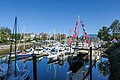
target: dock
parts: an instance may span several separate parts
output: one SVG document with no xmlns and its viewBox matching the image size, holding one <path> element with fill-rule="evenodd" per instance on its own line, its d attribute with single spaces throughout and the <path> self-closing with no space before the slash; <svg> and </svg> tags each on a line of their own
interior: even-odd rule
<svg viewBox="0 0 120 80">
<path fill-rule="evenodd" d="M 92 47 L 90 47 L 90 51 L 89 54 L 90 52 L 89 57 L 90 55 L 89 60 L 86 64 L 85 61 L 83 67 L 78 70 L 72 77 L 72 80 L 84 80 L 89 74 L 90 73 L 91 75 L 92 67 L 95 65 L 97 57 L 96 52 L 97 51 L 93 51 L 92 53 Z M 97 54 L 99 54 L 98 52 Z"/>
<path fill-rule="evenodd" d="M 31 56 L 25 56 L 21 57 L 20 55 L 20 59 L 18 55 L 17 57 L 17 60 L 20 60 L 26 58 L 26 60 L 32 60 L 32 53 Z M 36 58 L 38 58 L 48 56 L 48 54 L 36 54 Z M 15 59 L 15 57 L 11 57 L 11 60 L 14 61 Z"/>
<path fill-rule="evenodd" d="M 83 67 L 81 68 L 72 76 L 72 80 L 84 80 L 86 77 L 90 72 L 90 68 L 89 64 L 90 66 L 90 61 L 86 62 L 88 63 L 85 63 Z M 92 60 L 92 67 L 93 67 L 96 61 L 94 60 Z"/>
</svg>

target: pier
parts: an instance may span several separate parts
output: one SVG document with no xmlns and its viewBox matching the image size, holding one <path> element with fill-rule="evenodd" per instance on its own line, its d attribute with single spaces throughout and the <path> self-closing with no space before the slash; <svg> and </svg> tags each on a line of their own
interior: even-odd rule
<svg viewBox="0 0 120 80">
<path fill-rule="evenodd" d="M 89 66 L 90 68 L 89 64 L 90 66 L 90 61 L 86 62 L 88 63 L 85 63 L 83 67 L 78 70 L 75 74 L 73 74 L 72 80 L 84 80 L 86 77 L 86 75 L 87 77 L 90 72 L 90 70 Z M 92 64 L 92 68 L 94 66 L 95 62 L 93 59 Z"/>
<path fill-rule="evenodd" d="M 84 62 L 84 64 L 74 75 L 73 73 L 72 80 L 84 80 L 90 73 L 91 77 L 90 75 L 91 79 L 92 77 L 91 73 L 92 75 L 91 70 L 92 72 L 92 67 L 95 65 L 96 61 L 98 58 L 99 55 L 100 57 L 100 53 L 95 54 L 97 53 L 92 50 L 98 50 L 96 49 L 92 49 L 92 48 L 91 46 L 89 51 L 88 51 L 89 61 L 88 62 Z M 85 51 L 89 49 L 80 49 L 83 51 L 80 51 L 84 53 L 87 52 Z"/>
</svg>

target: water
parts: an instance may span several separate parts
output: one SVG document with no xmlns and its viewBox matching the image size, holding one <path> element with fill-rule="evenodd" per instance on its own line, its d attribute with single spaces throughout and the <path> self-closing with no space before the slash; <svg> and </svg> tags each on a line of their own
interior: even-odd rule
<svg viewBox="0 0 120 80">
<path fill-rule="evenodd" d="M 107 68 L 108 66 L 103 67 L 99 65 L 101 64 L 108 63 L 108 59 L 103 57 L 101 57 L 103 58 L 96 62 L 97 63 L 93 66 L 92 71 L 92 80 L 108 80 L 109 75 L 109 71 L 107 72 L 108 69 Z M 90 80 L 90 74 L 86 79 Z M 106 71 L 106 69 L 107 69 L 107 70 Z"/>
<path fill-rule="evenodd" d="M 66 72 L 68 71 L 69 67 L 69 65 L 67 61 L 65 61 L 65 63 L 61 66 L 58 64 L 47 64 L 48 60 L 49 59 L 43 58 L 41 61 L 37 62 L 37 75 L 38 73 L 37 78 L 39 80 L 66 80 Z M 31 77 L 30 75 L 30 80 L 33 80 L 33 68 L 32 61 L 27 61 L 26 64 L 28 67 L 29 65 L 28 70 L 30 70 L 31 74 L 30 72 Z"/>
<path fill-rule="evenodd" d="M 48 59 L 46 58 L 41 59 L 43 60 L 37 61 L 37 79 L 40 80 L 66 80 L 66 74 L 70 69 L 71 71 L 71 67 L 68 63 L 68 60 L 67 59 L 62 61 L 57 61 L 53 63 L 49 63 L 48 65 Z M 108 80 L 109 72 L 103 68 L 105 66 L 101 67 L 101 65 L 99 68 L 99 64 L 101 63 L 105 63 L 106 64 L 108 60 L 106 59 L 108 58 L 104 58 L 100 59 L 99 61 L 97 61 L 95 66 L 93 66 L 92 71 L 92 80 Z M 32 60 L 29 60 L 25 62 L 26 65 L 28 70 L 30 71 L 30 80 L 33 80 L 33 64 Z M 86 79 L 90 80 L 90 75 L 89 77 L 88 75 Z M 73 66 L 73 70 L 75 70 L 74 67 L 76 68 L 78 67 Z M 12 64 L 13 66 L 14 69 L 14 60 Z M 17 65 L 21 65 L 20 63 Z M 107 70 L 107 65 L 106 68 Z M 80 67 L 77 69 L 78 70 Z"/>
<path fill-rule="evenodd" d="M 41 61 L 37 62 L 37 75 L 38 73 L 37 78 L 39 80 L 66 80 L 66 73 L 69 71 L 70 67 L 67 60 L 65 60 L 63 65 L 61 67 L 59 63 L 58 65 L 59 62 L 48 64 L 47 61 L 48 63 L 48 59 L 47 58 L 43 58 Z M 93 80 L 108 80 L 108 76 L 104 76 L 100 71 L 98 67 L 98 65 L 101 61 L 97 61 L 96 64 L 97 65 L 92 68 L 92 76 Z M 32 61 L 27 61 L 26 63 L 28 67 L 28 71 L 29 69 L 31 73 L 30 74 L 30 80 L 33 80 L 33 68 Z M 102 63 L 103 62 L 108 60 L 106 58 L 102 58 Z M 87 76 L 88 80 L 90 80 L 89 75 L 88 78 Z"/>
</svg>

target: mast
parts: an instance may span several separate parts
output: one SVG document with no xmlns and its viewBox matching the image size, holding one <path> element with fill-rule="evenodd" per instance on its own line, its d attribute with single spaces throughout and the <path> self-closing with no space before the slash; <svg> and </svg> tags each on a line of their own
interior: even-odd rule
<svg viewBox="0 0 120 80">
<path fill-rule="evenodd" d="M 61 31 L 60 33 L 60 43 L 61 41 Z"/>
<path fill-rule="evenodd" d="M 16 71 L 16 59 L 17 55 L 16 50 L 16 41 L 17 35 L 16 37 L 17 31 L 17 17 L 15 17 L 15 25 L 14 23 L 15 31 L 15 78 L 17 76 Z"/>
<path fill-rule="evenodd" d="M 50 41 L 51 34 L 51 30 L 50 28 L 49 39 L 49 43 Z"/>
<path fill-rule="evenodd" d="M 54 30 L 54 43 L 55 41 L 55 28 Z"/>
<path fill-rule="evenodd" d="M 78 26 L 77 33 L 77 39 L 76 48 L 78 46 L 79 36 L 79 24 L 80 18 L 79 20 L 80 16 L 78 16 L 78 23 L 77 28 Z"/>
<path fill-rule="evenodd" d="M 67 38 L 65 32 L 65 30 L 64 30 L 65 42 L 66 44 Z"/>
<path fill-rule="evenodd" d="M 77 36 L 79 40 L 79 26 L 80 16 L 78 16 L 78 31 L 77 31 L 78 33 Z"/>
<path fill-rule="evenodd" d="M 13 28 L 13 32 L 11 41 L 10 46 L 10 54 L 8 62 L 8 66 L 7 77 L 6 77 L 7 79 L 11 71 L 11 63 L 10 65 L 11 59 L 12 47 L 14 35 L 14 26 Z"/>
<path fill-rule="evenodd" d="M 23 28 L 24 33 L 23 31 L 23 33 L 24 45 L 24 50 L 25 48 L 25 25 Z"/>
</svg>

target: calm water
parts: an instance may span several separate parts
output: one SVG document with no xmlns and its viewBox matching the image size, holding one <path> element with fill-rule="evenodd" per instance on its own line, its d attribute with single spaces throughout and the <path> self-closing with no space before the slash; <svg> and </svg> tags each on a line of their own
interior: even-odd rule
<svg viewBox="0 0 120 80">
<path fill-rule="evenodd" d="M 104 63 L 108 62 L 108 59 L 107 58 L 103 58 L 103 56 L 101 60 L 96 62 L 96 64 L 92 69 L 92 80 L 108 80 L 109 72 L 106 71 L 108 70 L 104 69 L 108 67 L 106 65 L 106 67 L 99 67 L 100 65 L 98 64 L 103 64 L 103 66 L 104 66 Z M 90 80 L 90 75 L 86 78 L 89 80 Z"/>
<path fill-rule="evenodd" d="M 37 79 L 40 80 L 66 80 L 66 72 L 68 71 L 69 67 L 69 65 L 67 61 L 66 60 L 62 66 L 61 66 L 58 64 L 56 64 L 61 62 L 53 63 L 48 64 L 47 61 L 48 63 L 48 59 L 44 58 L 42 60 L 37 62 Z M 33 80 L 33 68 L 32 61 L 27 61 L 26 63 L 28 67 L 29 65 L 28 70 L 30 70 L 31 74 L 30 72 L 31 77 L 30 75 L 30 80 Z"/>
<path fill-rule="evenodd" d="M 46 58 L 41 59 L 43 60 L 37 61 L 37 79 L 40 80 L 66 80 L 66 73 L 70 70 L 72 70 L 71 67 L 72 66 L 69 66 L 67 59 L 63 61 L 57 61 L 53 63 L 51 62 L 52 63 L 48 63 L 48 59 Z M 104 63 L 105 65 L 108 61 L 107 58 L 102 58 L 102 59 L 96 62 L 96 64 L 92 69 L 92 80 L 108 80 L 109 72 L 105 69 L 104 68 Z M 32 63 L 33 64 L 32 60 L 29 60 L 25 62 L 26 65 L 28 70 L 30 71 L 30 80 L 33 80 L 33 67 Z M 73 66 L 73 68 L 74 72 L 77 68 L 77 67 Z M 89 75 L 86 79 L 90 80 L 90 78 L 88 77 L 90 77 Z M 101 63 L 102 63 L 102 67 L 98 65 Z M 14 69 L 14 60 L 12 64 L 13 66 Z M 18 65 L 21 66 L 20 62 Z M 78 69 L 80 68 L 79 66 Z M 75 70 L 74 68 L 75 67 Z"/>
</svg>

